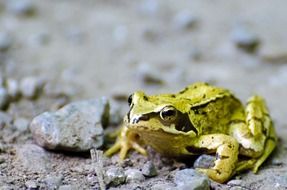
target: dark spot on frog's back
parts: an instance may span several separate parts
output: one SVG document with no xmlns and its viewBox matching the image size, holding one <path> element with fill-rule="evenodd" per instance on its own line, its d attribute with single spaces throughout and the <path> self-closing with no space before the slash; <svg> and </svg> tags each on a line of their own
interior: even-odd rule
<svg viewBox="0 0 287 190">
<path fill-rule="evenodd" d="M 188 90 L 187 86 L 186 88 L 179 92 L 179 94 L 183 94 Z"/>
<path fill-rule="evenodd" d="M 149 100 L 147 96 L 143 96 L 143 98 L 146 102 L 147 101 Z"/>
</svg>

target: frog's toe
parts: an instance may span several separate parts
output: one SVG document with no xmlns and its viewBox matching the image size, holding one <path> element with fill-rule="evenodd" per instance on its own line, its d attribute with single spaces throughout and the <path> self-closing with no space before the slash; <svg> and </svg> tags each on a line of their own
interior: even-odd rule
<svg viewBox="0 0 287 190">
<path fill-rule="evenodd" d="M 141 154 L 145 156 L 147 156 L 147 152 L 142 146 L 135 142 L 133 142 L 132 145 L 133 149 L 134 149 Z"/>
<path fill-rule="evenodd" d="M 109 157 L 118 152 L 121 148 L 121 146 L 119 142 L 116 143 L 106 151 L 105 151 L 104 155 L 108 157 Z"/>
<path fill-rule="evenodd" d="M 220 183 L 224 183 L 226 181 L 230 178 L 230 175 L 229 174 L 219 170 L 210 168 L 209 169 L 201 168 L 196 168 L 197 171 L 206 175 L 213 180 Z"/>
</svg>

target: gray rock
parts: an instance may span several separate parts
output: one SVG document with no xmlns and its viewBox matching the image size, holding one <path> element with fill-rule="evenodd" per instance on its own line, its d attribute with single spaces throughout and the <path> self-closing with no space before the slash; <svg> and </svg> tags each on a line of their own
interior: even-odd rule
<svg viewBox="0 0 287 190">
<path fill-rule="evenodd" d="M 39 94 L 44 85 L 44 80 L 36 77 L 25 77 L 27 78 L 23 78 L 20 82 L 20 91 L 23 96 L 27 98 L 34 98 L 38 96 L 36 95 L 40 95 Z"/>
<path fill-rule="evenodd" d="M 119 105 L 119 104 L 114 103 L 116 102 L 111 102 L 110 111 L 110 115 L 109 124 L 112 125 L 119 125 L 123 120 L 124 114 L 122 110 Z"/>
<path fill-rule="evenodd" d="M 259 37 L 241 26 L 235 28 L 232 34 L 232 39 L 235 45 L 239 48 L 247 52 L 252 53 L 256 52 L 260 44 L 260 40 Z"/>
<path fill-rule="evenodd" d="M 9 79 L 6 80 L 6 86 L 9 97 L 10 97 L 14 99 L 18 97 L 20 93 L 18 81 L 14 79 L 9 78 Z"/>
<path fill-rule="evenodd" d="M 48 157 L 46 152 L 40 147 L 36 145 L 30 144 L 24 144 L 26 145 L 18 146 L 16 149 L 16 161 L 23 166 L 25 170 L 27 170 L 31 172 L 35 172 L 39 173 L 49 171 L 50 167 L 50 165 L 48 161 Z"/>
<path fill-rule="evenodd" d="M 207 177 L 204 175 L 197 172 L 196 170 L 192 169 L 184 169 L 176 172 L 174 178 L 174 182 L 176 183 L 177 187 L 177 189 L 182 190 L 209 190 L 210 188 L 210 183 L 208 177 Z"/>
<path fill-rule="evenodd" d="M 127 183 L 128 182 L 136 183 L 141 182 L 145 180 L 145 178 L 141 172 L 137 169 L 129 169 L 125 171 L 126 179 Z"/>
<path fill-rule="evenodd" d="M 35 190 L 39 187 L 38 186 L 36 182 L 32 180 L 29 180 L 25 182 L 25 185 L 28 190 Z"/>
<path fill-rule="evenodd" d="M 58 190 L 77 190 L 80 189 L 76 186 L 72 185 L 61 185 Z"/>
<path fill-rule="evenodd" d="M 30 0 L 20 0 L 22 1 L 14 0 L 10 0 L 9 2 L 8 0 L 8 5 L 7 7 L 9 12 L 10 12 L 16 15 L 21 16 L 29 16 L 33 15 L 36 11 L 35 7 L 32 1 Z"/>
<path fill-rule="evenodd" d="M 144 176 L 149 177 L 153 177 L 157 175 L 157 171 L 153 163 L 154 162 L 148 161 L 149 162 L 145 163 L 142 169 L 142 172 Z"/>
<path fill-rule="evenodd" d="M 106 180 L 105 178 L 106 184 L 107 184 L 111 186 L 117 186 L 121 184 L 125 183 L 126 177 L 126 176 L 123 169 L 118 167 L 113 167 L 109 169 L 106 172 Z"/>
<path fill-rule="evenodd" d="M 58 189 L 59 187 L 62 183 L 64 177 L 61 175 L 59 176 L 49 176 L 44 179 L 45 184 L 47 185 L 48 189 Z"/>
<path fill-rule="evenodd" d="M 9 98 L 8 93 L 6 89 L 2 87 L 0 87 L 0 110 L 3 109 L 4 109 L 8 106 L 10 102 L 9 103 Z"/>
<path fill-rule="evenodd" d="M 214 161 L 217 159 L 213 156 L 204 154 L 200 156 L 199 156 L 194 163 L 193 167 L 196 168 L 210 168 L 214 166 Z"/>
<path fill-rule="evenodd" d="M 175 28 L 181 30 L 187 30 L 193 28 L 197 25 L 198 21 L 198 18 L 188 11 L 186 10 L 185 10 L 176 14 L 174 18 L 173 19 L 173 23 Z"/>
<path fill-rule="evenodd" d="M 35 140 L 39 145 L 48 149 L 62 150 L 69 151 L 79 152 L 88 151 L 92 148 L 100 148 L 103 144 L 103 126 L 107 126 L 109 115 L 109 104 L 106 98 L 100 98 L 102 99 L 97 99 L 75 102 L 67 105 L 55 112 L 46 112 L 38 116 L 33 119 L 30 125 L 30 129 Z"/>
<path fill-rule="evenodd" d="M 10 35 L 8 33 L 4 32 L 0 32 L 0 52 L 4 52 L 6 51 L 11 47 L 12 43 L 12 39 Z"/>
<path fill-rule="evenodd" d="M 23 132 L 27 131 L 29 127 L 29 120 L 28 120 L 24 118 L 16 118 L 13 122 L 14 126 L 18 131 Z"/>
</svg>

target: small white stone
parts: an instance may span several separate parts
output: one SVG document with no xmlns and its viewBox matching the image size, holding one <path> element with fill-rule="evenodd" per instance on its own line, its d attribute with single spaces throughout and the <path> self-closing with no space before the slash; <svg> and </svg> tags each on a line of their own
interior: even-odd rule
<svg viewBox="0 0 287 190">
<path fill-rule="evenodd" d="M 135 169 L 129 169 L 125 171 L 125 175 L 127 176 L 126 180 L 128 181 L 126 182 L 141 182 L 145 180 L 145 178 L 141 172 L 139 170 Z"/>
</svg>

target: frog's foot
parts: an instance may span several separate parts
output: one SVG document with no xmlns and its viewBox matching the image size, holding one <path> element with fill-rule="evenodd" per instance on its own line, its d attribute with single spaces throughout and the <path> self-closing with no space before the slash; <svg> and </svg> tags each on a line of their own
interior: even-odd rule
<svg viewBox="0 0 287 190">
<path fill-rule="evenodd" d="M 237 164 L 238 154 L 238 148 L 239 146 L 236 140 L 232 137 L 227 135 L 221 134 L 213 134 L 211 135 L 205 135 L 199 138 L 198 143 L 197 141 L 196 147 L 197 147 L 203 150 L 206 149 L 210 152 L 211 151 L 216 152 L 216 159 L 214 163 L 214 166 L 210 168 L 195 168 L 199 171 L 205 174 L 212 179 L 220 183 L 223 183 L 231 177 L 235 168 L 236 162 Z"/>
<path fill-rule="evenodd" d="M 231 126 L 232 136 L 237 139 L 237 140 L 241 146 L 240 150 L 240 154 L 257 160 L 253 165 L 248 168 L 247 165 L 243 168 L 252 169 L 255 174 L 258 169 L 271 153 L 274 149 L 276 145 L 277 139 L 275 131 L 270 117 L 266 106 L 264 100 L 258 96 L 254 96 L 250 98 L 246 107 L 246 120 L 234 122 Z"/>
<path fill-rule="evenodd" d="M 106 157 L 107 156 L 110 156 L 118 152 L 118 151 L 120 152 L 119 154 L 120 160 L 124 160 L 126 158 L 127 154 L 130 149 L 134 149 L 135 150 L 141 154 L 146 156 L 147 154 L 146 150 L 141 146 L 138 139 L 138 135 L 130 132 L 124 128 L 121 130 L 121 134 L 118 138 L 115 144 L 105 152 Z"/>
</svg>

